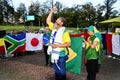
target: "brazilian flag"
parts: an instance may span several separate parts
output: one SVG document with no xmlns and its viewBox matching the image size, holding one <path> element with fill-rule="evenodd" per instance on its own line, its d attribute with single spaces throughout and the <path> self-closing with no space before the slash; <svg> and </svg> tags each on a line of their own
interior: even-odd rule
<svg viewBox="0 0 120 80">
<path fill-rule="evenodd" d="M 76 74 L 80 74 L 81 73 L 81 69 L 82 57 L 82 48 L 83 38 L 81 37 L 71 37 L 71 47 L 68 48 L 69 53 L 68 57 L 69 56 L 68 60 L 66 62 L 66 67 L 67 71 L 68 71 L 72 72 Z"/>
</svg>

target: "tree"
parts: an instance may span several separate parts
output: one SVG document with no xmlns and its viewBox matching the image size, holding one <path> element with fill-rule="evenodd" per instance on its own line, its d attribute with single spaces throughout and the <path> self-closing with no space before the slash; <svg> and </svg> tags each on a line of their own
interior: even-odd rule
<svg viewBox="0 0 120 80">
<path fill-rule="evenodd" d="M 115 8 L 111 7 L 118 1 L 116 0 L 105 0 L 104 2 L 105 14 L 105 18 L 106 20 L 110 18 L 112 16 L 113 12 L 112 10 Z"/>
<path fill-rule="evenodd" d="M 42 5 L 41 3 L 40 10 L 40 22 L 42 26 L 46 26 L 47 24 L 46 23 L 46 19 L 50 10 L 51 7 L 53 7 L 53 2 L 50 2 L 47 0 L 45 2 L 44 1 Z M 54 0 L 52 0 L 52 1 L 53 1 Z M 52 4 L 52 5 L 51 6 L 51 4 Z"/>
<path fill-rule="evenodd" d="M 29 7 L 29 10 L 28 15 L 34 15 L 35 16 L 35 20 L 31 22 L 30 20 L 30 23 L 32 23 L 32 25 L 38 26 L 39 25 L 40 27 L 40 16 L 41 12 L 40 14 L 40 8 L 41 6 L 39 2 L 37 1 L 34 3 L 33 1 L 32 3 Z M 38 23 L 39 23 L 39 24 L 38 25 Z"/>
<path fill-rule="evenodd" d="M 105 0 L 104 3 L 103 8 L 104 6 L 105 14 L 105 20 L 109 19 L 109 18 L 113 17 L 112 13 L 113 15 L 113 8 L 114 10 L 113 5 L 118 1 L 116 0 Z M 106 29 L 108 32 L 108 25 L 105 26 L 107 26 Z M 114 15 L 116 15 L 115 13 Z"/>
<path fill-rule="evenodd" d="M 57 1 L 55 4 L 56 8 L 57 8 L 57 12 L 60 12 L 62 9 L 62 4 L 61 3 Z"/>
<path fill-rule="evenodd" d="M 3 22 L 3 2 L 4 1 L 0 0 L 0 24 L 4 23 Z"/>
<path fill-rule="evenodd" d="M 37 1 L 34 3 L 33 1 L 29 7 L 29 11 L 28 14 L 31 15 L 40 15 L 40 6 L 41 6 L 39 2 Z"/>
<path fill-rule="evenodd" d="M 8 22 L 12 23 L 12 19 L 14 14 L 14 10 L 13 5 L 12 7 L 9 3 L 9 0 L 0 0 L 0 21 L 1 25 L 3 22 L 7 22 L 8 24 Z"/>
<path fill-rule="evenodd" d="M 41 6 L 41 15 L 44 14 L 50 13 L 49 12 L 51 7 L 49 2 L 43 2 L 43 4 Z"/>
<path fill-rule="evenodd" d="M 83 21 L 87 23 L 83 26 L 93 25 L 95 22 L 96 14 L 96 10 L 94 6 L 93 7 L 92 3 L 89 2 L 83 5 L 82 6 L 81 11 L 82 9 L 82 18 L 85 20 Z"/>
<path fill-rule="evenodd" d="M 20 3 L 19 7 L 17 9 L 16 14 L 15 12 L 16 21 L 22 23 L 26 22 L 25 21 L 25 18 L 27 13 L 26 12 L 26 8 L 24 3 Z"/>
<path fill-rule="evenodd" d="M 95 5 L 96 11 L 96 15 L 95 24 L 97 28 L 99 22 L 104 20 L 104 17 L 102 16 L 104 12 L 103 13 L 104 9 L 104 6 L 103 6 L 99 4 L 96 6 Z"/>
</svg>

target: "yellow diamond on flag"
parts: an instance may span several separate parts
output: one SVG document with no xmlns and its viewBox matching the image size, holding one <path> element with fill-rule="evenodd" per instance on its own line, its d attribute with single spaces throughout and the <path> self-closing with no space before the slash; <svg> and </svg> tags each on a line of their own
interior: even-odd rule
<svg viewBox="0 0 120 80">
<path fill-rule="evenodd" d="M 69 55 L 68 56 L 68 60 L 65 62 L 68 62 L 75 58 L 77 55 L 77 53 L 73 51 L 70 47 L 68 47 Z"/>
</svg>

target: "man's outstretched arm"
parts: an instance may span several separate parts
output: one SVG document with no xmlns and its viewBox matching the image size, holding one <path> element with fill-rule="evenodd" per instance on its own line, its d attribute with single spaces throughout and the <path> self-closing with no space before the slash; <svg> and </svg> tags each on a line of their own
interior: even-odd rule
<svg viewBox="0 0 120 80">
<path fill-rule="evenodd" d="M 51 22 L 53 14 L 56 10 L 55 6 L 54 8 L 51 8 L 50 12 L 46 20 L 46 22 L 49 26 L 50 21 Z"/>
</svg>

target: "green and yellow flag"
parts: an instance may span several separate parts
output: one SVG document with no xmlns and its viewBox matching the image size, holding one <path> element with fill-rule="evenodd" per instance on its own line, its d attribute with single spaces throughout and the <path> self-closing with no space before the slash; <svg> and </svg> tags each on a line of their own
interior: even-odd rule
<svg viewBox="0 0 120 80">
<path fill-rule="evenodd" d="M 66 62 L 66 66 L 67 70 L 68 71 L 72 72 L 76 74 L 80 74 L 81 73 L 81 69 L 82 57 L 82 46 L 83 38 L 81 37 L 71 37 L 71 46 L 72 47 L 68 48 L 69 52 L 69 58 Z"/>
</svg>

